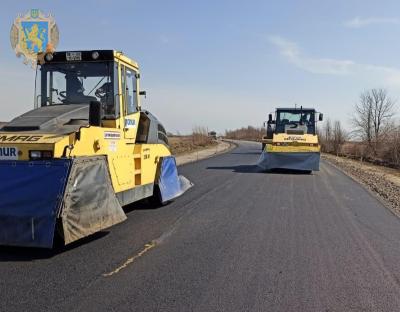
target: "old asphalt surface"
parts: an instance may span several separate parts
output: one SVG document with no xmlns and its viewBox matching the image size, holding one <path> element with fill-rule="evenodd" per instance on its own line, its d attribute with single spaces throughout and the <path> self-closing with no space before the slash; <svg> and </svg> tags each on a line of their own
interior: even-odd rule
<svg viewBox="0 0 400 312">
<path fill-rule="evenodd" d="M 309 175 L 290 172 L 260 173 L 255 165 L 261 151 L 258 144 L 244 142 L 228 153 L 180 167 L 180 172 L 196 184 L 186 194 L 167 206 L 156 208 L 144 202 L 127 207 L 128 220 L 110 229 L 66 247 L 58 247 L 52 250 L 0 247 L 0 311 L 400 311 L 400 220 L 362 187 L 327 163 L 321 163 L 321 171 Z"/>
</svg>

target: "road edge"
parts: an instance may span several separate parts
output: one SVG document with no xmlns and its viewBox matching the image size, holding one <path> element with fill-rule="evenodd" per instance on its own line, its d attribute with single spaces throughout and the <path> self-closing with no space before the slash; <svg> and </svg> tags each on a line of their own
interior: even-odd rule
<svg viewBox="0 0 400 312">
<path fill-rule="evenodd" d="M 374 191 L 360 179 L 345 170 L 339 166 L 330 161 L 326 158 L 322 159 L 325 161 L 331 166 L 335 168 L 345 175 L 353 181 L 358 184 L 364 189 L 374 198 L 379 202 L 391 213 L 397 217 L 400 218 L 400 212 L 399 212 L 387 201 L 380 195 Z"/>
<path fill-rule="evenodd" d="M 237 144 L 228 140 L 222 140 L 218 141 L 218 145 L 221 143 L 228 143 L 228 146 L 220 150 L 218 150 L 218 146 L 217 145 L 217 150 L 215 153 L 215 148 L 208 148 L 183 155 L 181 155 L 175 156 L 177 163 L 177 167 L 184 165 L 196 162 L 202 160 L 211 158 L 228 152 L 232 150 L 237 147 Z M 199 155 L 199 152 L 204 152 L 206 151 L 209 150 L 209 153 L 205 153 L 204 155 Z M 193 156 L 197 156 L 194 159 Z M 185 161 L 184 158 L 188 158 Z"/>
</svg>

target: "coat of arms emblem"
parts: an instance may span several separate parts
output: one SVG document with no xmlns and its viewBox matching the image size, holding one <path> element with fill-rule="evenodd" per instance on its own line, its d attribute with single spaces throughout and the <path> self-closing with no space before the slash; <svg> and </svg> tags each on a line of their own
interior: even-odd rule
<svg viewBox="0 0 400 312">
<path fill-rule="evenodd" d="M 45 52 L 50 45 L 54 50 L 58 44 L 59 38 L 59 33 L 58 28 L 52 15 L 51 14 L 45 15 L 38 9 L 32 9 L 24 15 L 18 15 L 12 26 L 10 36 L 11 45 L 18 57 L 24 56 L 24 64 L 30 64 L 34 67 L 36 66 L 38 53 Z"/>
</svg>

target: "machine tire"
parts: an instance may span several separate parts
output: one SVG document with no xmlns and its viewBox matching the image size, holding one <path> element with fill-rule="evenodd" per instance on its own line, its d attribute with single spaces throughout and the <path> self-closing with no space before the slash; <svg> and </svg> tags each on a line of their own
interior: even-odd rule
<svg viewBox="0 0 400 312">
<path fill-rule="evenodd" d="M 267 129 L 267 134 L 266 138 L 269 139 L 273 139 L 273 136 L 274 132 L 272 128 L 272 127 L 269 126 Z"/>
<path fill-rule="evenodd" d="M 162 201 L 161 193 L 158 185 L 155 185 L 154 187 L 153 194 L 149 199 L 152 205 L 153 205 L 156 207 L 160 207 L 168 205 L 171 201 L 163 202 Z"/>
</svg>

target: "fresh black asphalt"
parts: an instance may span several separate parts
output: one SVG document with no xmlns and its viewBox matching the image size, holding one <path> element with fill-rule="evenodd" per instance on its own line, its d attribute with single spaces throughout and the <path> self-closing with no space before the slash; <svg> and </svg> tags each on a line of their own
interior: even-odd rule
<svg viewBox="0 0 400 312">
<path fill-rule="evenodd" d="M 400 221 L 364 188 L 327 163 L 321 163 L 321 171 L 308 175 L 291 172 L 261 173 L 255 165 L 261 149 L 259 144 L 244 142 L 228 153 L 180 167 L 180 171 L 196 185 L 184 195 L 167 206 L 155 208 L 146 203 L 139 203 L 127 208 L 128 220 L 103 232 L 63 248 L 59 247 L 52 251 L 35 249 L 0 247 L 0 311 L 262 311 L 400 311 Z"/>
</svg>

